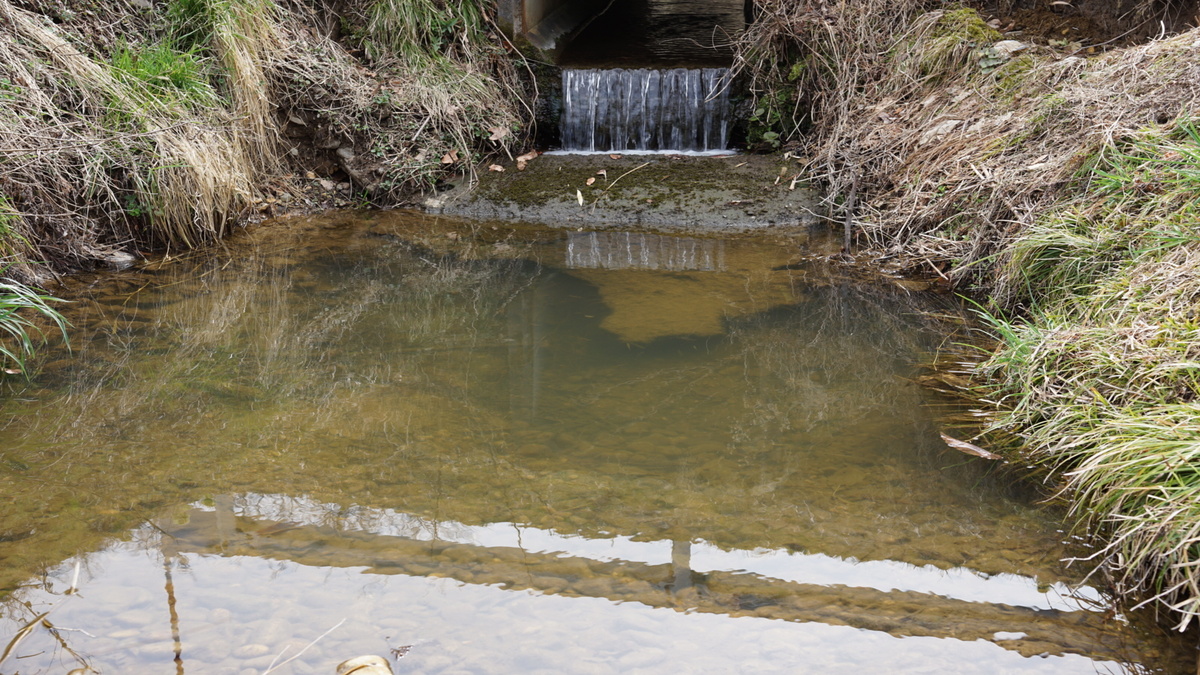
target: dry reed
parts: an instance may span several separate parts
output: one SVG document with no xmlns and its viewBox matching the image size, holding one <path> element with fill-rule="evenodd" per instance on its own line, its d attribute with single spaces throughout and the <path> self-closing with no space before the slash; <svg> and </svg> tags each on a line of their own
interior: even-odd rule
<svg viewBox="0 0 1200 675">
<path fill-rule="evenodd" d="M 764 97 L 798 84 L 793 106 L 811 105 L 809 135 L 794 138 L 795 152 L 839 195 L 855 186 L 866 204 L 850 215 L 861 244 L 937 264 L 953 279 L 989 291 L 993 310 L 1019 310 L 1008 318 L 990 317 L 1001 346 L 977 373 L 978 395 L 1000 406 L 991 429 L 1022 441 L 1029 458 L 1046 467 L 1084 530 L 1101 539 L 1096 559 L 1126 593 L 1140 594 L 1182 628 L 1200 613 L 1200 508 L 1200 426 L 1196 408 L 1200 384 L 1196 298 L 1200 298 L 1200 237 L 1194 234 L 1200 182 L 1200 136 L 1193 121 L 1200 92 L 1200 29 L 1085 59 L 1029 43 L 1010 58 L 999 57 L 996 34 L 974 12 L 889 0 L 858 3 L 768 4 L 762 24 L 750 30 L 743 48 L 743 65 Z"/>
</svg>

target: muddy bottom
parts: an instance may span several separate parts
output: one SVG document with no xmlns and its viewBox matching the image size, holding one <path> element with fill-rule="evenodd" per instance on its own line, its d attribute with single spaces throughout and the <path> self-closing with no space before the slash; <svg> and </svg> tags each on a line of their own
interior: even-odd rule
<svg viewBox="0 0 1200 675">
<path fill-rule="evenodd" d="M 481 170 L 477 184 L 468 190 L 468 182 L 425 203 L 432 212 L 481 218 L 514 220 L 575 228 L 635 227 L 670 232 L 723 233 L 762 229 L 804 230 L 819 221 L 820 201 L 805 181 L 798 161 L 780 156 L 733 154 L 718 156 L 603 154 L 548 154 L 537 157 L 520 170 L 513 161 L 495 165 L 505 171 Z"/>
<path fill-rule="evenodd" d="M 1065 542 L 1059 518 L 984 462 L 947 449 L 914 370 L 961 325 L 962 311 L 947 299 L 846 280 L 807 256 L 802 238 L 694 238 L 629 232 L 511 227 L 402 213 L 340 214 L 259 227 L 221 249 L 68 284 L 74 353 L 50 354 L 41 375 L 0 399 L 0 632 L 12 647 L 0 673 L 60 673 L 85 666 L 104 673 L 333 673 L 338 662 L 364 653 L 385 656 L 399 673 L 1182 673 L 1192 652 L 1084 580 L 1087 568 L 1059 561 L 1086 552 Z"/>
</svg>

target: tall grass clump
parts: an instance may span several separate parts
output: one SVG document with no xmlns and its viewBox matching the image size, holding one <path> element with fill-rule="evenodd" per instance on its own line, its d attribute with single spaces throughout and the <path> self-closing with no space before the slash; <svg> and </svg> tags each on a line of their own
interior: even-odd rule
<svg viewBox="0 0 1200 675">
<path fill-rule="evenodd" d="M 116 76 L 128 85 L 143 87 L 156 98 L 182 104 L 194 110 L 215 107 L 223 102 L 210 81 L 209 69 L 202 55 L 196 50 L 180 51 L 171 42 L 161 41 L 141 47 L 124 42 L 118 44 L 111 56 L 111 64 Z"/>
<path fill-rule="evenodd" d="M 66 320 L 51 304 L 58 301 L 51 296 L 41 293 L 21 283 L 0 279 L 0 377 L 18 372 L 27 373 L 27 360 L 36 353 L 38 339 L 46 339 L 42 329 L 29 315 L 40 315 L 54 325 L 65 339 L 67 335 Z"/>
<path fill-rule="evenodd" d="M 5 0 L 0 0 L 0 22 L 7 34 L 0 44 L 0 79 L 11 84 L 6 98 L 0 100 L 0 143 L 6 150 L 0 157 L 0 189 L 17 209 L 29 243 L 36 248 L 53 245 L 57 264 L 78 264 L 130 243 L 186 247 L 221 236 L 250 201 L 261 163 L 248 161 L 252 155 L 228 129 L 241 123 L 217 104 L 217 97 L 199 74 L 195 54 L 175 54 L 162 44 L 138 48 L 118 44 L 109 57 L 84 53 L 58 29 Z"/>
<path fill-rule="evenodd" d="M 415 105 L 420 113 L 411 121 L 439 145 L 425 150 L 430 160 L 439 161 L 451 153 L 450 158 L 461 157 L 464 165 L 470 167 L 482 152 L 507 151 L 521 141 L 523 127 L 532 119 L 531 107 L 524 102 L 526 94 L 518 80 L 513 54 L 503 48 L 504 39 L 494 25 L 494 7 L 484 5 L 479 0 L 378 0 L 367 6 L 362 34 L 363 46 L 372 63 L 395 77 L 397 98 Z"/>
<path fill-rule="evenodd" d="M 1000 280 L 1010 299 L 1029 308 L 1026 319 L 997 320 L 1002 345 L 979 372 L 996 386 L 994 394 L 1002 409 L 994 426 L 1023 438 L 1030 458 L 1051 469 L 1080 524 L 1104 543 L 1095 556 L 1127 593 L 1144 595 L 1183 629 L 1200 614 L 1200 461 L 1200 233 L 1195 229 L 1200 182 L 1200 122 L 1185 117 L 1161 129 L 1146 130 L 1100 149 L 1083 175 L 1081 192 L 1041 218 L 1013 242 Z"/>
</svg>

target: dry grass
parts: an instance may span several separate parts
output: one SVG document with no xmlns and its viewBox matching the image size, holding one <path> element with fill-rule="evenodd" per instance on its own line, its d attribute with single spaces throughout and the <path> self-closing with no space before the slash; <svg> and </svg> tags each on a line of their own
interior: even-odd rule
<svg viewBox="0 0 1200 675">
<path fill-rule="evenodd" d="M 1126 593 L 1140 594 L 1182 628 L 1200 613 L 1200 426 L 1200 355 L 1195 346 L 1200 338 L 1200 238 L 1195 233 L 1200 185 L 1200 136 L 1193 121 L 1200 96 L 1200 29 L 1086 59 L 1031 45 L 1007 62 L 995 60 L 995 35 L 972 13 L 888 0 L 812 5 L 800 13 L 778 6 L 747 40 L 770 47 L 766 62 L 747 45 L 745 61 L 763 95 L 775 95 L 790 77 L 813 107 L 810 133 L 794 148 L 837 194 L 866 195 L 851 207 L 860 244 L 938 263 L 954 279 L 988 290 L 996 311 L 1018 309 L 1024 318 L 992 318 L 1001 346 L 979 372 L 983 395 L 1000 407 L 992 430 L 1022 441 L 1029 458 L 1047 468 L 1084 530 L 1101 538 L 1097 559 Z"/>
<path fill-rule="evenodd" d="M 1104 146 L 1162 124 L 1191 109 L 1200 91 L 1199 33 L 1193 32 L 1085 60 L 1032 44 L 1018 57 L 993 70 L 985 66 L 988 48 L 1000 38 L 969 10 L 943 10 L 907 0 L 871 0 L 867 3 L 840 1 L 797 10 L 792 2 L 767 3 L 762 20 L 745 36 L 742 61 L 762 96 L 777 90 L 793 73 L 795 90 L 810 93 L 794 100 L 794 106 L 811 106 L 811 128 L 798 150 L 835 194 L 848 194 L 853 183 L 869 198 L 855 217 L 861 243 L 953 263 L 955 279 L 988 285 L 997 279 L 998 257 L 1016 234 L 1077 189 L 1076 172 Z"/>
<path fill-rule="evenodd" d="M 468 170 L 483 152 L 504 152 L 523 139 L 520 131 L 528 120 L 513 62 L 496 45 L 485 13 L 466 2 L 441 18 L 447 39 L 398 56 L 382 38 L 391 12 L 404 10 L 406 3 L 352 2 L 341 18 L 359 31 L 351 36 L 373 56 L 366 64 L 316 27 L 329 24 L 321 3 L 256 0 L 170 0 L 149 16 L 120 0 L 103 23 L 55 24 L 6 0 L 0 0 L 0 196 L 13 220 L 0 235 L 0 262 L 14 275 L 37 281 L 49 270 L 85 267 L 116 252 L 157 247 L 185 248 L 218 238 L 263 203 L 265 184 L 287 191 L 288 176 L 344 171 L 358 198 L 392 205 L 453 172 Z M 53 261 L 50 268 L 24 264 L 39 259 Z"/>
<path fill-rule="evenodd" d="M 250 199 L 259 173 L 245 162 L 246 153 L 223 129 L 230 120 L 219 115 L 199 116 L 176 102 L 162 100 L 137 84 L 117 78 L 107 64 L 81 52 L 57 30 L 5 0 L 0 0 L 0 21 L 7 29 L 0 41 L 0 79 L 7 83 L 0 104 L 6 113 L 0 117 L 0 168 L 4 169 L 0 190 L 19 215 L 21 236 L 49 257 L 76 263 L 103 256 L 106 248 L 127 246 L 131 241 L 187 247 L 221 235 Z"/>
</svg>

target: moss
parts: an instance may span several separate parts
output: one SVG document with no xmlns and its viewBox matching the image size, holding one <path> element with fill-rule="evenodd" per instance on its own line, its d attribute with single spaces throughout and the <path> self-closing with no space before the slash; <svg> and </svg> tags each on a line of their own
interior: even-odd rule
<svg viewBox="0 0 1200 675">
<path fill-rule="evenodd" d="M 925 32 L 915 32 L 913 39 L 900 42 L 893 51 L 893 58 L 898 61 L 897 68 L 900 72 L 910 74 L 920 80 L 930 82 L 941 80 L 946 76 L 960 72 L 963 67 L 978 60 L 980 49 L 1002 39 L 1001 34 L 989 26 L 974 9 L 961 8 L 928 14 L 926 20 L 933 22 Z"/>
<path fill-rule="evenodd" d="M 1001 34 L 996 30 L 990 27 L 976 10 L 969 8 L 960 8 L 944 12 L 936 25 L 933 40 L 949 40 L 972 43 L 976 45 L 994 42 L 1001 39 Z"/>
<path fill-rule="evenodd" d="M 1031 77 L 1037 62 L 1031 55 L 1022 55 L 1014 58 L 994 70 L 991 74 L 993 82 L 993 95 L 997 101 L 1009 104 L 1013 103 L 1026 94 L 1031 86 L 1037 84 L 1036 78 Z"/>
<path fill-rule="evenodd" d="M 558 201 L 570 202 L 577 199 L 576 189 L 588 204 L 602 198 L 607 201 L 635 200 L 659 203 L 667 200 L 682 199 L 695 192 L 720 190 L 749 199 L 764 186 L 763 179 L 715 169 L 729 160 L 720 159 L 677 157 L 665 160 L 658 158 L 645 167 L 646 160 L 637 156 L 624 156 L 615 160 L 608 156 L 559 156 L 552 162 L 546 159 L 534 161 L 525 171 L 509 170 L 481 177 L 479 193 L 483 199 L 525 207 L 541 206 Z M 586 185 L 590 178 L 596 179 L 591 185 Z"/>
</svg>

